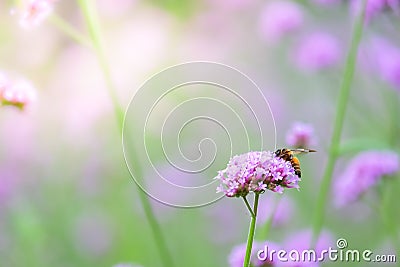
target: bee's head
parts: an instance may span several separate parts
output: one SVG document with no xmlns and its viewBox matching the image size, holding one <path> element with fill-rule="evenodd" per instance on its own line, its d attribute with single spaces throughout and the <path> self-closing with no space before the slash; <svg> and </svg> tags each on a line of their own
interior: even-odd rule
<svg viewBox="0 0 400 267">
<path fill-rule="evenodd" d="M 279 150 L 276 150 L 274 154 L 275 154 L 275 156 L 279 157 L 282 153 L 282 149 L 277 149 Z"/>
</svg>

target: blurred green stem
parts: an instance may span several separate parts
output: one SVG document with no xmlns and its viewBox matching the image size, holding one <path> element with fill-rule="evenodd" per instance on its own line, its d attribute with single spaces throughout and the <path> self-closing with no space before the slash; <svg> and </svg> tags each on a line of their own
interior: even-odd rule
<svg viewBox="0 0 400 267">
<path fill-rule="evenodd" d="M 246 204 L 251 212 L 251 220 L 250 224 L 248 237 L 245 257 L 243 267 L 247 267 L 250 266 L 250 261 L 252 248 L 254 237 L 256 222 L 257 213 L 259 197 L 259 193 L 255 193 L 254 203 L 253 205 L 253 209 L 252 211 L 246 199 L 245 197 L 244 199 Z"/>
<path fill-rule="evenodd" d="M 317 199 L 313 227 L 313 245 L 318 240 L 324 221 L 325 211 L 334 168 L 337 159 L 340 146 L 340 142 L 348 100 L 349 98 L 351 86 L 353 79 L 358 51 L 359 44 L 361 39 L 364 25 L 365 7 L 366 1 L 364 0 L 362 9 L 357 19 L 353 32 L 351 46 L 347 58 L 342 83 L 340 89 L 337 105 L 332 137 L 329 149 L 328 161 L 325 170 Z"/>
<path fill-rule="evenodd" d="M 117 98 L 116 89 L 112 80 L 108 62 L 105 55 L 102 42 L 101 33 L 101 29 L 97 15 L 94 0 L 77 0 L 77 1 L 81 8 L 91 37 L 92 44 L 96 54 L 105 77 L 104 76 L 106 82 L 109 94 L 111 98 L 118 123 L 118 129 L 122 135 L 123 129 L 124 111 Z M 153 234 L 162 262 L 164 266 L 173 266 L 172 262 L 172 258 L 167 246 L 160 226 L 152 209 L 149 198 L 143 192 L 139 190 L 139 196 L 146 216 Z M 135 170 L 135 174 L 139 177 L 143 174 L 138 166 Z M 132 153 L 134 162 L 139 162 L 138 157 L 135 153 Z M 134 148 L 131 148 L 134 152 Z"/>
<path fill-rule="evenodd" d="M 112 80 L 110 70 L 108 66 L 108 62 L 105 55 L 101 35 L 101 29 L 97 15 L 96 9 L 93 0 L 77 0 L 77 1 L 81 8 L 84 16 L 95 52 L 100 64 L 100 66 L 104 74 L 105 81 L 108 89 L 109 94 L 111 98 L 119 126 L 122 133 L 122 129 L 124 114 L 123 110 L 118 100 L 116 93 L 117 91 Z"/>
<path fill-rule="evenodd" d="M 89 39 L 78 31 L 66 21 L 62 18 L 56 14 L 54 14 L 49 17 L 49 21 L 61 31 L 70 37 L 75 41 L 87 47 L 92 47 L 92 45 Z"/>
<path fill-rule="evenodd" d="M 389 237 L 392 239 L 393 245 L 397 255 L 400 255 L 400 241 L 399 234 L 397 231 L 396 216 L 396 212 L 394 212 L 391 206 L 393 199 L 393 194 L 396 189 L 396 183 L 394 186 L 393 183 L 399 182 L 395 179 L 400 177 L 391 177 L 387 179 L 394 179 L 390 181 L 385 179 L 384 183 L 384 187 L 380 195 L 381 199 L 381 203 L 380 207 L 381 215 L 383 226 Z"/>
</svg>

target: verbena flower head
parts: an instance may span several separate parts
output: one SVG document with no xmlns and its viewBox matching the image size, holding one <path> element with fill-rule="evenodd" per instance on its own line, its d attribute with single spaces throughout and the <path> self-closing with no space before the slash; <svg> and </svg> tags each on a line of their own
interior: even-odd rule
<svg viewBox="0 0 400 267">
<path fill-rule="evenodd" d="M 377 184 L 382 177 L 386 175 L 390 175 L 398 172 L 400 168 L 399 157 L 395 152 L 389 151 L 367 151 L 359 154 L 351 161 L 340 177 L 339 177 L 334 185 L 335 204 L 338 206 L 343 206 L 356 200 L 371 187 Z"/>
<path fill-rule="evenodd" d="M 294 58 L 298 66 L 302 69 L 311 71 L 315 71 L 328 68 L 333 66 L 337 64 L 340 60 L 341 52 L 339 42 L 336 37 L 328 33 L 324 32 L 316 32 L 307 36 L 303 39 L 295 52 Z"/>
<path fill-rule="evenodd" d="M 291 33 L 296 30 L 300 28 L 303 24 L 303 12 L 300 6 L 294 2 L 280 0 L 278 1 L 269 1 L 265 7 L 262 11 L 260 21 L 260 30 L 262 37 L 268 41 L 272 41 L 273 42 L 278 40 L 284 36 Z"/>
<path fill-rule="evenodd" d="M 229 162 L 226 169 L 219 171 L 215 179 L 219 179 L 221 183 L 217 188 L 217 193 L 222 192 L 229 197 L 245 197 L 249 192 L 262 193 L 267 189 L 274 192 L 283 193 L 284 188 L 299 188 L 298 183 L 301 179 L 296 175 L 291 163 L 284 160 L 279 157 L 275 157 L 273 152 L 267 151 L 256 151 L 234 156 Z"/>
<path fill-rule="evenodd" d="M 286 141 L 287 145 L 292 147 L 299 148 L 307 148 L 311 146 L 315 145 L 316 142 L 314 134 L 314 129 L 311 124 L 309 124 L 301 122 L 295 122 L 287 133 L 286 136 Z"/>
<path fill-rule="evenodd" d="M 37 26 L 49 16 L 53 10 L 53 5 L 55 1 L 56 0 L 29 0 L 29 1 L 23 9 L 20 19 L 20 25 L 24 28 L 32 28 Z"/>
<path fill-rule="evenodd" d="M 36 97 L 35 93 L 35 89 L 32 84 L 24 80 L 14 82 L 10 82 L 7 78 L 0 76 L 0 104 L 5 105 L 10 105 L 15 106 L 22 109 L 27 105 L 34 101 Z"/>
</svg>

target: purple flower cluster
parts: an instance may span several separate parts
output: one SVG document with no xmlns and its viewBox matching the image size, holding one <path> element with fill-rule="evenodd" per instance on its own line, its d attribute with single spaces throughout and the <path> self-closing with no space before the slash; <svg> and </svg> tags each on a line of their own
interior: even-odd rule
<svg viewBox="0 0 400 267">
<path fill-rule="evenodd" d="M 303 11 L 300 5 L 294 2 L 281 0 L 279 1 L 269 1 L 267 5 L 263 9 L 261 13 L 260 24 L 260 31 L 262 36 L 265 40 L 273 42 L 277 41 L 283 37 L 290 34 L 300 28 L 303 24 Z"/>
<path fill-rule="evenodd" d="M 349 164 L 342 175 L 339 177 L 334 186 L 335 201 L 337 206 L 343 206 L 358 199 L 360 195 L 376 184 L 383 176 L 393 174 L 399 171 L 400 167 L 399 158 L 396 153 L 389 151 L 366 151 L 368 152 L 363 152 L 356 156 Z"/>
<path fill-rule="evenodd" d="M 27 105 L 34 101 L 36 97 L 35 89 L 31 83 L 25 80 L 12 81 L 4 74 L 0 72 L 0 105 L 11 105 L 23 109 Z"/>
<path fill-rule="evenodd" d="M 339 61 L 341 57 L 341 50 L 339 42 L 335 36 L 330 34 L 326 32 L 314 32 L 303 38 L 300 43 L 295 52 L 295 60 L 298 66 L 302 69 L 310 71 L 316 71 L 329 68 L 336 65 Z"/>
<path fill-rule="evenodd" d="M 32 28 L 37 26 L 49 16 L 53 10 L 53 5 L 56 0 L 31 0 L 21 9 L 20 25 L 24 28 Z"/>
<path fill-rule="evenodd" d="M 273 152 L 267 151 L 256 151 L 234 156 L 229 162 L 226 169 L 219 171 L 215 179 L 219 179 L 221 183 L 217 188 L 217 193 L 222 192 L 229 197 L 237 197 L 246 196 L 249 192 L 262 193 L 267 189 L 274 192 L 283 193 L 284 188 L 299 188 L 298 182 L 301 180 L 295 173 L 291 163 L 274 156 Z"/>
<path fill-rule="evenodd" d="M 396 45 L 382 37 L 374 37 L 369 44 L 365 49 L 367 56 L 368 63 L 371 67 L 370 66 L 370 71 L 375 72 L 379 75 L 381 79 L 390 84 L 394 87 L 398 89 L 400 88 L 400 49 Z"/>
<path fill-rule="evenodd" d="M 291 147 L 300 148 L 307 148 L 310 146 L 315 145 L 314 129 L 311 124 L 309 124 L 301 122 L 295 122 L 287 133 L 286 136 L 286 144 Z"/>
</svg>

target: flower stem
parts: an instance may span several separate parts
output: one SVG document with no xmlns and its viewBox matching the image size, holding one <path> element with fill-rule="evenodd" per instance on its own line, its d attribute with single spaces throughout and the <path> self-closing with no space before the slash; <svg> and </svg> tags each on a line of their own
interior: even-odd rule
<svg viewBox="0 0 400 267">
<path fill-rule="evenodd" d="M 81 8 L 88 28 L 93 46 L 101 68 L 104 74 L 105 81 L 108 89 L 108 92 L 111 98 L 113 104 L 114 110 L 119 126 L 120 131 L 122 132 L 122 128 L 124 113 L 122 108 L 118 101 L 116 93 L 117 91 L 112 80 L 110 70 L 108 66 L 108 62 L 105 55 L 101 35 L 101 29 L 94 4 L 93 0 L 77 0 L 77 1 Z"/>
<path fill-rule="evenodd" d="M 252 248 L 254 237 L 256 223 L 257 211 L 258 207 L 259 195 L 260 194 L 256 193 L 255 194 L 253 209 L 249 231 L 247 242 L 246 253 L 244 261 L 243 267 L 248 267 L 250 264 L 250 260 Z M 247 200 L 244 201 L 247 202 Z"/>
<path fill-rule="evenodd" d="M 358 49 L 363 30 L 365 11 L 365 7 L 366 1 L 364 0 L 362 9 L 353 31 L 351 46 L 347 58 L 344 72 L 344 76 L 341 84 L 338 101 L 337 103 L 336 114 L 329 152 L 327 165 L 323 176 L 317 201 L 313 227 L 313 245 L 318 238 L 322 228 L 324 219 L 326 206 L 334 168 L 338 155 L 340 140 L 344 122 L 344 120 L 352 82 L 355 70 Z"/>
<path fill-rule="evenodd" d="M 252 217 L 256 216 L 255 215 L 245 195 L 243 198 L 247 208 L 248 208 L 249 211 Z"/>
<path fill-rule="evenodd" d="M 116 89 L 112 80 L 108 63 L 103 48 L 101 34 L 101 28 L 98 21 L 96 10 L 93 0 L 77 0 L 77 1 L 81 8 L 89 31 L 93 47 L 100 64 L 102 70 L 104 74 L 109 94 L 111 98 L 118 124 L 118 127 L 121 134 L 123 133 L 123 128 L 124 112 L 122 107 L 117 98 Z M 158 251 L 160 255 L 163 266 L 173 266 L 172 257 L 168 249 L 166 241 L 164 237 L 160 226 L 152 209 L 149 198 L 143 192 L 138 189 L 140 198 L 146 217 L 148 221 L 157 245 Z M 135 167 L 135 175 L 139 177 L 143 176 L 140 167 Z M 139 162 L 138 157 L 135 153 L 132 153 L 133 161 L 135 162 Z M 132 148 L 133 151 L 136 151 Z"/>
<path fill-rule="evenodd" d="M 54 14 L 49 17 L 49 21 L 61 31 L 67 35 L 72 39 L 78 43 L 82 44 L 84 46 L 89 47 L 93 47 L 89 39 L 78 31 L 66 21 L 62 18 L 56 14 Z"/>
</svg>

